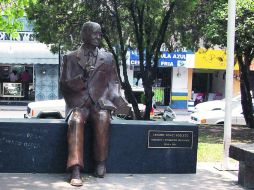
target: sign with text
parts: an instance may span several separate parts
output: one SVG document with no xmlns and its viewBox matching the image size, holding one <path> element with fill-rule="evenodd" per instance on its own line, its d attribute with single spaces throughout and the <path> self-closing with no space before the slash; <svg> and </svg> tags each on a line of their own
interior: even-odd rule
<svg viewBox="0 0 254 190">
<path fill-rule="evenodd" d="M 190 52 L 191 51 L 185 52 L 173 52 L 171 53 L 166 51 L 162 51 L 158 62 L 158 67 L 180 67 L 193 68 L 194 66 L 194 60 L 195 56 L 194 53 Z M 133 65 L 140 65 L 139 56 L 137 52 L 138 51 L 131 50 L 130 53 L 130 64 Z M 145 65 L 145 60 L 144 63 Z"/>
<path fill-rule="evenodd" d="M 4 32 L 0 32 L 0 41 L 19 41 L 26 42 L 35 41 L 34 33 L 32 32 L 19 32 L 19 34 L 17 38 L 16 39 L 12 38 L 11 37 L 10 35 Z"/>
<path fill-rule="evenodd" d="M 186 54 L 188 53 L 184 52 L 175 52 L 171 53 L 167 52 L 162 52 L 161 57 L 159 60 L 158 67 L 182 67 L 186 66 Z"/>
<path fill-rule="evenodd" d="M 169 131 L 153 130 L 149 130 L 148 133 L 148 148 L 192 148 L 193 144 L 193 132 L 191 131 Z"/>
</svg>

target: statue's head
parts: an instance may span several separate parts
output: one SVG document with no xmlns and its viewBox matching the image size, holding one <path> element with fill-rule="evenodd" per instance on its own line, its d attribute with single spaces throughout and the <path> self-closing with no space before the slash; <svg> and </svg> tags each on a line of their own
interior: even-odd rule
<svg viewBox="0 0 254 190">
<path fill-rule="evenodd" d="M 83 24 L 81 32 L 81 39 L 83 43 L 87 46 L 94 47 L 98 47 L 101 39 L 101 27 L 98 23 L 92 22 L 87 22 Z"/>
</svg>

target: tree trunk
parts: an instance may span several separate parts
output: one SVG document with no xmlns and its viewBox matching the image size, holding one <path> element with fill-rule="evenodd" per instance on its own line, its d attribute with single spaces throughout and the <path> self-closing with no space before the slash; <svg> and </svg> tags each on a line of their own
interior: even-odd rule
<svg viewBox="0 0 254 190">
<path fill-rule="evenodd" d="M 247 127 L 252 128 L 254 128 L 254 122 L 252 100 L 250 92 L 250 87 L 248 77 L 248 72 L 249 68 L 247 63 L 246 65 L 243 61 L 242 56 L 237 56 L 238 61 L 240 69 L 240 85 L 241 97 L 241 101 L 242 105 L 243 113 L 246 123 Z"/>
<path fill-rule="evenodd" d="M 135 118 L 134 116 L 135 121 L 136 120 L 140 120 L 142 119 L 140 111 L 138 107 L 138 103 L 135 96 L 134 95 L 131 87 L 129 83 L 130 82 L 124 82 L 123 85 L 124 90 L 125 94 L 125 95 L 129 101 L 130 104 L 131 102 L 133 109 Z"/>
<path fill-rule="evenodd" d="M 151 75 L 151 67 L 150 70 L 146 70 L 144 75 L 143 82 L 144 80 L 143 84 L 145 92 L 145 103 L 146 107 L 144 116 L 144 120 L 150 120 L 150 114 L 152 107 L 152 98 L 153 94 L 152 89 L 152 79 L 153 77 Z"/>
<path fill-rule="evenodd" d="M 121 84 L 121 85 L 124 90 L 125 96 L 128 100 L 128 102 L 132 104 L 133 109 L 135 117 L 134 119 L 141 120 L 141 115 L 136 98 L 133 93 L 131 86 L 128 79 L 127 69 L 126 58 L 126 53 L 124 49 L 124 43 L 121 43 L 121 59 L 123 68 L 123 72 L 124 80 L 122 80 L 120 72 L 120 66 L 118 56 L 114 50 L 110 40 L 108 36 L 106 35 L 107 33 L 104 28 L 103 33 L 104 31 L 104 35 L 103 35 L 106 42 L 114 57 L 117 67 L 117 71 Z"/>
</svg>

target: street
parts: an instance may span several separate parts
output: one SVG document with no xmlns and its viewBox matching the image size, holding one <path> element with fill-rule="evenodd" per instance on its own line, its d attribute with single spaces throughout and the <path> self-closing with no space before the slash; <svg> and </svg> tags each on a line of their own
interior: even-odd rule
<svg viewBox="0 0 254 190">
<path fill-rule="evenodd" d="M 14 110 L 13 111 L 11 107 L 9 111 L 6 107 L 6 109 L 4 109 L 0 107 L 0 118 L 24 118 L 24 114 L 26 113 L 26 107 L 21 107 L 18 109 Z M 190 113 L 185 112 L 187 113 L 177 112 L 176 110 L 176 119 L 173 121 L 188 121 L 190 116 L 189 115 Z"/>
<path fill-rule="evenodd" d="M 1 110 L 0 113 L 0 118 L 24 118 L 24 114 L 27 112 L 25 110 L 23 111 L 20 110 L 12 111 Z"/>
<path fill-rule="evenodd" d="M 27 107 L 25 106 L 12 106 L 0 105 L 0 118 L 24 118 L 24 115 L 26 112 Z"/>
<path fill-rule="evenodd" d="M 185 115 L 177 114 L 175 119 L 173 120 L 176 121 L 188 121 L 190 117 L 189 113 L 188 115 Z"/>
</svg>

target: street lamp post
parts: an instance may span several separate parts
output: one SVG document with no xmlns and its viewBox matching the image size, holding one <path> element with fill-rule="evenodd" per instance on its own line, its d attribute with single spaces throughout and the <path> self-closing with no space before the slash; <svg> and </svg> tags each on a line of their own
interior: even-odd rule
<svg viewBox="0 0 254 190">
<path fill-rule="evenodd" d="M 232 89 L 233 83 L 233 78 L 234 58 L 234 54 L 235 34 L 235 25 L 236 5 L 236 0 L 228 0 L 228 15 L 227 36 L 227 58 L 226 77 L 226 81 L 225 102 L 226 100 L 225 107 L 225 112 L 224 133 L 224 154 L 222 166 L 223 170 L 228 170 L 229 168 L 229 148 L 231 141 L 231 131 L 232 105 L 232 101 L 233 87 Z"/>
</svg>

